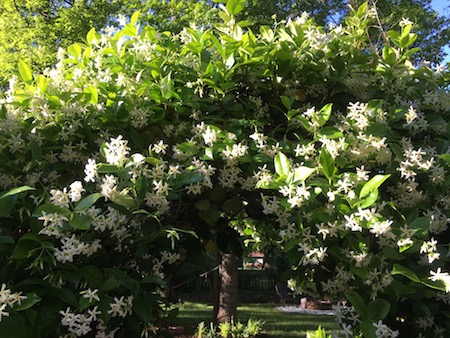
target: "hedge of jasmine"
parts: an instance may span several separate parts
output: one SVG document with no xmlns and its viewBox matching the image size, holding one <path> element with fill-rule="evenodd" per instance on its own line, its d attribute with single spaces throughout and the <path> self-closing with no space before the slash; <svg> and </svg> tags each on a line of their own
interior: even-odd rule
<svg viewBox="0 0 450 338">
<path fill-rule="evenodd" d="M 165 293 L 166 283 L 175 269 L 192 255 L 189 241 L 199 241 L 210 251 L 214 244 L 224 251 L 240 254 L 239 236 L 260 247 L 273 242 L 290 257 L 292 268 L 286 275 L 295 291 L 336 300 L 337 337 L 446 337 L 449 333 L 450 275 L 449 256 L 450 178 L 448 70 L 425 63 L 415 66 L 408 60 L 416 50 L 407 48 L 417 38 L 408 19 L 400 21 L 399 30 L 386 32 L 382 45 L 368 39 L 367 31 L 376 28 L 376 12 L 365 3 L 338 26 L 319 27 L 306 15 L 253 32 L 249 22 L 235 22 L 234 17 L 242 8 L 242 1 L 229 1 L 221 13 L 222 22 L 211 28 L 186 27 L 179 35 L 137 25 L 138 13 L 118 32 L 101 34 L 91 30 L 85 41 L 61 50 L 55 66 L 38 75 L 22 62 L 3 97 L 0 113 L 0 188 L 4 191 L 0 196 L 0 331 L 12 337 L 135 337 L 159 334 L 170 307 Z"/>
</svg>

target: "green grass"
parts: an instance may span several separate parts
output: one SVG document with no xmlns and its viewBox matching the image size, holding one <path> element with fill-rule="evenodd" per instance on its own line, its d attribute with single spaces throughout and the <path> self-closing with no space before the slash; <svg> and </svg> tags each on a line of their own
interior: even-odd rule
<svg viewBox="0 0 450 338">
<path fill-rule="evenodd" d="M 331 330 L 337 327 L 333 316 L 281 312 L 276 309 L 277 304 L 247 304 L 238 307 L 238 320 L 242 322 L 247 322 L 248 318 L 265 320 L 264 332 L 268 337 L 275 338 L 283 338 L 306 337 L 306 332 L 310 330 L 316 330 L 319 325 L 327 330 Z M 175 324 L 184 326 L 187 333 L 193 333 L 197 324 L 203 321 L 207 324 L 211 321 L 213 308 L 212 305 L 208 305 L 201 303 L 185 302 L 180 305 L 179 314 Z"/>
</svg>

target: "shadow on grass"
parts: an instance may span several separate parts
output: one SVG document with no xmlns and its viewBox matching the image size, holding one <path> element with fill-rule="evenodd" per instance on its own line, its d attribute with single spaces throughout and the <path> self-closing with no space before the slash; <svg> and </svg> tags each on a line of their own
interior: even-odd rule
<svg viewBox="0 0 450 338">
<path fill-rule="evenodd" d="M 316 330 L 319 325 L 327 330 L 331 330 L 337 328 L 334 317 L 329 315 L 317 315 L 287 312 L 282 312 L 276 309 L 277 304 L 246 304 L 238 307 L 238 320 L 245 323 L 249 318 L 254 319 L 262 319 L 265 323 L 264 330 L 268 337 L 277 338 L 283 338 L 306 337 L 306 332 Z M 203 321 L 207 324 L 211 323 L 213 307 L 203 303 L 185 302 L 180 305 L 179 314 L 175 324 L 185 327 L 186 333 L 194 334 L 197 324 Z"/>
</svg>

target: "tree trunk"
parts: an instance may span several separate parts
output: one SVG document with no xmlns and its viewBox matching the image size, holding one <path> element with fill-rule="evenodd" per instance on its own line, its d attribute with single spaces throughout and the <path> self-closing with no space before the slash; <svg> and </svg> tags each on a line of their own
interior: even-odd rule
<svg viewBox="0 0 450 338">
<path fill-rule="evenodd" d="M 234 254 L 223 254 L 220 269 L 221 282 L 219 300 L 219 307 L 217 317 L 217 322 L 230 322 L 231 320 L 236 318 L 236 314 L 238 293 L 238 281 L 237 258 Z"/>
<path fill-rule="evenodd" d="M 219 309 L 219 283 L 220 285 L 219 277 L 220 279 L 219 270 L 221 269 L 215 269 L 212 273 L 212 287 L 213 309 L 213 315 L 212 319 L 215 325 L 219 323 L 217 321 Z M 221 255 L 218 253 L 216 256 L 216 266 L 220 264 L 221 260 Z"/>
</svg>

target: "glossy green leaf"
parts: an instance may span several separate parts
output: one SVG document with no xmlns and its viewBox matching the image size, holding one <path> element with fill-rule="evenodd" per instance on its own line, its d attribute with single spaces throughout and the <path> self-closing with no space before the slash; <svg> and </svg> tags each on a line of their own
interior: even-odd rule
<svg viewBox="0 0 450 338">
<path fill-rule="evenodd" d="M 360 192 L 359 197 L 359 198 L 363 198 L 367 196 L 373 191 L 379 187 L 392 175 L 388 174 L 386 175 L 376 175 L 367 182 L 365 183 Z"/>
<path fill-rule="evenodd" d="M 390 307 L 390 303 L 387 301 L 383 299 L 380 298 L 370 302 L 367 306 L 367 315 L 369 319 L 376 321 L 383 320 L 389 313 Z"/>
<path fill-rule="evenodd" d="M 199 149 L 198 146 L 190 142 L 183 142 L 177 146 L 178 149 L 183 152 L 190 155 L 190 156 L 194 156 L 198 154 L 199 153 Z"/>
<path fill-rule="evenodd" d="M 67 50 L 69 54 L 75 58 L 76 59 L 78 59 L 82 52 L 82 49 L 80 45 L 76 43 L 71 45 L 70 45 Z"/>
<path fill-rule="evenodd" d="M 426 279 L 421 281 L 421 284 L 425 285 L 433 289 L 435 289 L 444 292 L 448 292 L 447 289 L 447 287 L 444 281 L 443 280 L 439 280 L 433 281 L 429 279 Z"/>
<path fill-rule="evenodd" d="M 31 70 L 27 64 L 23 60 L 19 60 L 19 62 L 18 66 L 20 78 L 25 82 L 29 84 L 33 81 L 33 76 Z"/>
<path fill-rule="evenodd" d="M 69 209 L 53 205 L 53 204 L 48 203 L 40 206 L 33 213 L 33 217 L 40 217 L 42 216 L 42 212 L 44 212 L 47 214 L 55 213 L 61 216 L 69 216 L 71 213 Z"/>
<path fill-rule="evenodd" d="M 90 44 L 96 39 L 96 31 L 94 27 L 93 28 L 92 27 L 88 33 L 87 32 L 86 39 L 87 43 Z"/>
<path fill-rule="evenodd" d="M 133 37 L 137 35 L 137 30 L 135 26 L 131 24 L 127 24 L 123 29 L 123 31 L 122 31 L 125 36 L 128 36 Z"/>
<path fill-rule="evenodd" d="M 129 195 L 124 193 L 117 194 L 119 195 L 114 196 L 113 200 L 112 200 L 114 203 L 127 208 L 132 208 L 136 207 L 136 204 L 132 196 Z"/>
<path fill-rule="evenodd" d="M 28 293 L 24 296 L 26 296 L 26 299 L 22 300 L 20 304 L 14 306 L 13 309 L 16 311 L 23 311 L 28 309 L 32 307 L 36 304 L 40 302 L 43 299 L 36 294 L 37 293 L 31 292 L 33 293 Z"/>
<path fill-rule="evenodd" d="M 281 177 L 287 177 L 290 172 L 290 162 L 287 156 L 281 152 L 279 152 L 275 157 L 274 161 L 275 169 L 276 173 Z"/>
<path fill-rule="evenodd" d="M 321 166 L 322 171 L 326 177 L 330 180 L 334 175 L 335 167 L 335 162 L 333 158 L 328 151 L 324 148 L 322 148 L 319 159 L 319 162 Z"/>
<path fill-rule="evenodd" d="M 237 14 L 242 11 L 245 7 L 245 0 L 228 0 L 226 6 L 226 8 L 229 14 L 233 15 Z"/>
<path fill-rule="evenodd" d="M 37 242 L 28 240 L 22 240 L 24 241 L 19 241 L 16 245 L 12 253 L 11 254 L 11 258 L 15 260 L 19 260 L 27 258 L 33 254 L 32 250 L 38 247 L 40 245 Z"/>
<path fill-rule="evenodd" d="M 355 291 L 349 291 L 345 293 L 345 295 L 347 299 L 355 308 L 358 314 L 360 314 L 364 319 L 366 316 L 366 305 L 362 297 Z"/>
<path fill-rule="evenodd" d="M 96 203 L 97 200 L 105 196 L 99 193 L 93 193 L 84 198 L 78 202 L 74 210 L 77 211 L 79 211 L 84 210 L 89 208 Z"/>
<path fill-rule="evenodd" d="M 16 195 L 23 192 L 28 191 L 34 191 L 35 189 L 35 188 L 27 186 L 21 186 L 23 187 L 14 188 L 6 192 L 1 193 L 0 195 L 0 199 L 2 199 L 11 196 Z"/>
<path fill-rule="evenodd" d="M 369 195 L 362 201 L 361 202 L 360 207 L 364 209 L 369 207 L 373 205 L 377 200 L 379 196 L 379 192 L 378 189 L 374 189 L 376 190 L 371 191 Z"/>
<path fill-rule="evenodd" d="M 344 134 L 338 129 L 334 127 L 328 126 L 320 129 L 319 134 L 324 136 L 329 139 L 342 138 L 344 137 Z"/>
<path fill-rule="evenodd" d="M 315 168 L 311 168 L 304 166 L 300 166 L 302 167 L 295 168 L 293 173 L 293 183 L 303 182 L 304 181 L 314 173 L 316 169 Z"/>
<path fill-rule="evenodd" d="M 291 106 L 291 101 L 289 97 L 285 96 L 281 96 L 281 100 L 285 108 L 289 110 Z"/>
<path fill-rule="evenodd" d="M 103 174 L 108 173 L 117 173 L 121 170 L 120 169 L 117 165 L 110 164 L 100 163 L 97 168 L 97 173 Z"/>
<path fill-rule="evenodd" d="M 318 113 L 318 118 L 320 127 L 321 127 L 326 124 L 326 123 L 329 119 L 331 116 L 333 104 L 331 103 L 330 103 L 321 108 L 321 109 Z"/>
<path fill-rule="evenodd" d="M 375 325 L 374 327 L 373 322 L 374 321 L 368 320 L 363 320 L 360 325 L 361 325 L 361 329 L 363 333 L 363 337 L 366 338 L 377 338 Z"/>
<path fill-rule="evenodd" d="M 413 271 L 406 267 L 399 264 L 394 264 L 393 270 L 392 271 L 392 275 L 402 275 L 406 277 L 412 281 L 417 282 L 415 283 L 420 283 L 420 279 L 418 277 Z"/>
<path fill-rule="evenodd" d="M 132 16 L 131 15 L 130 24 L 134 26 L 136 25 L 140 14 L 140 10 L 139 10 L 135 12 L 134 12 Z"/>
<path fill-rule="evenodd" d="M 422 234 L 426 234 L 428 231 L 430 223 L 430 219 L 427 217 L 418 217 L 412 221 L 409 225 L 409 228 L 413 229 L 417 232 Z"/>
<path fill-rule="evenodd" d="M 69 221 L 69 225 L 73 228 L 81 230 L 89 230 L 91 226 L 93 220 L 91 216 L 75 214 L 71 220 Z"/>
</svg>

